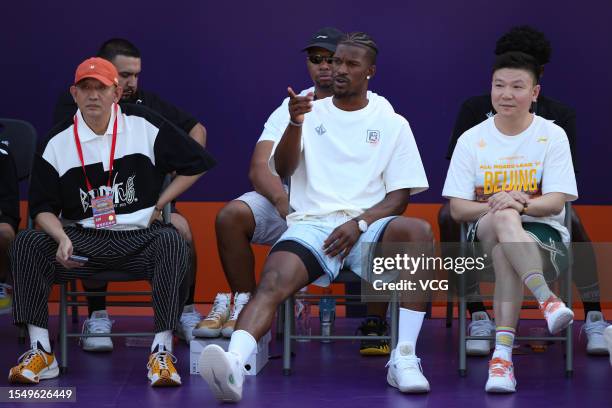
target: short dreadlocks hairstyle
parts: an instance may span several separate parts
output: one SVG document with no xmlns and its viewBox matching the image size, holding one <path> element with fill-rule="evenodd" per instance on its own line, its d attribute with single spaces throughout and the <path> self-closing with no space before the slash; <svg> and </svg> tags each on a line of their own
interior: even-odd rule
<svg viewBox="0 0 612 408">
<path fill-rule="evenodd" d="M 368 55 L 373 65 L 376 64 L 376 60 L 378 53 L 378 47 L 376 43 L 371 36 L 363 32 L 351 32 L 353 33 L 348 33 L 342 36 L 337 45 L 347 45 L 356 46 L 364 48 L 368 51 Z"/>
</svg>

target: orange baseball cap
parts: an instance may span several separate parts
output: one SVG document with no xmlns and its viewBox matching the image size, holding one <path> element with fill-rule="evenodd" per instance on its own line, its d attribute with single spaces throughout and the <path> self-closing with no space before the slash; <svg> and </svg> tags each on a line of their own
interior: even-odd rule
<svg viewBox="0 0 612 408">
<path fill-rule="evenodd" d="M 98 80 L 107 86 L 118 85 L 118 73 L 115 67 L 112 63 L 105 59 L 97 57 L 93 57 L 85 60 L 78 66 L 76 70 L 74 84 L 76 84 L 86 78 L 93 78 Z"/>
</svg>

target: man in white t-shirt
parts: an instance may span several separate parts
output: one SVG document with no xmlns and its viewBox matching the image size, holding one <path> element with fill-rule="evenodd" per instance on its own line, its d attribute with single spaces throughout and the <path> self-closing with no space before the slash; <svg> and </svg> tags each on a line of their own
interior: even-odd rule
<svg viewBox="0 0 612 408">
<path fill-rule="evenodd" d="M 425 221 L 402 217 L 410 196 L 429 188 L 416 144 L 408 123 L 402 116 L 390 111 L 377 98 L 367 99 L 368 80 L 375 74 L 376 44 L 366 33 L 353 33 L 345 36 L 338 45 L 333 62 L 334 97 L 313 101 L 313 93 L 299 97 L 289 87 L 289 104 L 290 122 L 270 159 L 270 169 L 283 177 L 291 177 L 291 207 L 295 210 L 287 218 L 289 227 L 272 249 L 264 267 L 261 279 L 254 296 L 240 315 L 227 352 L 215 345 L 206 346 L 199 360 L 200 372 L 217 398 L 226 401 L 238 401 L 242 395 L 244 363 L 256 349 L 258 340 L 269 329 L 277 306 L 285 299 L 309 283 L 328 284 L 338 275 L 342 264 L 365 278 L 369 272 L 362 269 L 362 244 L 381 242 L 434 242 L 430 226 Z M 389 384 L 405 392 L 429 392 L 429 383 L 422 373 L 414 350 L 427 305 L 423 302 L 412 306 L 416 311 L 401 307 L 398 346 L 392 353 L 387 379 Z"/>
<path fill-rule="evenodd" d="M 285 218 L 289 210 L 289 202 L 287 188 L 278 176 L 272 174 L 268 168 L 268 161 L 274 144 L 282 135 L 288 123 L 287 107 L 289 98 L 285 98 L 282 103 L 269 117 L 265 124 L 252 156 L 249 173 L 254 189 L 231 201 L 220 210 L 216 218 L 216 232 L 218 249 L 224 272 L 234 296 L 234 305 L 230 311 L 231 293 L 219 293 L 208 316 L 197 325 L 193 332 L 196 337 L 216 337 L 222 334 L 226 337 L 230 337 L 240 312 L 249 299 L 256 286 L 254 267 L 254 256 L 251 244 L 273 245 L 287 228 Z M 307 53 L 307 70 L 315 86 L 304 90 L 299 94 L 313 93 L 318 100 L 332 95 L 331 60 L 339 38 L 343 34 L 337 28 L 326 27 L 317 31 L 303 50 Z"/>
<path fill-rule="evenodd" d="M 194 335 L 200 337 L 216 337 L 221 334 L 225 337 L 230 337 L 241 310 L 248 301 L 256 285 L 254 269 L 254 256 L 251 244 L 273 245 L 288 227 L 285 220 L 289 210 L 287 187 L 277 175 L 272 174 L 268 167 L 268 162 L 273 146 L 281 137 L 289 122 L 288 106 L 289 98 L 285 98 L 280 106 L 269 116 L 253 153 L 249 173 L 249 177 L 255 189 L 231 201 L 220 210 L 216 218 L 216 232 L 219 254 L 227 280 L 234 295 L 234 304 L 230 311 L 231 293 L 219 293 L 208 316 L 199 323 L 194 330 Z M 332 96 L 331 60 L 341 33 L 338 29 L 327 27 L 316 32 L 302 51 L 307 52 L 307 68 L 314 85 L 300 92 L 301 97 L 313 92 L 315 100 Z M 377 98 L 392 112 L 392 107 L 384 97 L 368 91 L 368 99 Z"/>
<path fill-rule="evenodd" d="M 451 215 L 456 222 L 469 222 L 468 240 L 482 242 L 485 251 L 491 255 L 495 274 L 495 289 L 494 302 L 496 329 L 495 350 L 489 364 L 489 376 L 485 388 L 487 392 L 513 392 L 517 389 L 512 360 L 512 349 L 523 296 L 523 285 L 527 286 L 538 301 L 551 333 L 555 334 L 567 327 L 573 321 L 573 313 L 548 287 L 547 281 L 556 278 L 568 265 L 567 245 L 570 241 L 569 231 L 563 226 L 565 202 L 575 200 L 578 194 L 568 139 L 563 129 L 552 122 L 529 112 L 531 104 L 537 101 L 540 89 L 538 82 L 539 66 L 532 56 L 519 52 L 509 52 L 498 56 L 493 71 L 491 98 L 496 114 L 467 131 L 460 137 L 453 153 L 442 195 L 450 200 Z"/>
</svg>

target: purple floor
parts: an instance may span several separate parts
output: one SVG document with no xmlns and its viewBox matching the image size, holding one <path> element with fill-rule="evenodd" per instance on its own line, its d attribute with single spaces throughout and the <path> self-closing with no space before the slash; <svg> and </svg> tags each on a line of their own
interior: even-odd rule
<svg viewBox="0 0 612 408">
<path fill-rule="evenodd" d="M 573 407 L 589 408 L 612 407 L 612 370 L 607 357 L 587 357 L 583 342 L 575 344 L 575 371 L 572 379 L 564 377 L 564 361 L 561 345 L 551 345 L 546 353 L 514 356 L 519 391 L 513 395 L 488 395 L 483 391 L 487 373 L 487 358 L 468 358 L 468 375 L 462 379 L 457 372 L 456 321 L 453 329 L 445 329 L 443 319 L 425 321 L 417 349 L 432 390 L 428 395 L 404 395 L 386 384 L 386 358 L 358 356 L 358 343 L 344 341 L 325 345 L 315 341 L 295 344 L 296 356 L 293 360 L 293 376 L 282 376 L 281 344 L 273 341 L 270 352 L 275 358 L 255 377 L 247 377 L 240 407 L 292 407 L 432 407 Z M 115 338 L 115 351 L 107 354 L 94 354 L 81 351 L 75 340 L 70 340 L 68 373 L 56 379 L 43 381 L 44 386 L 76 387 L 77 403 L 65 406 L 112 407 L 208 407 L 218 405 L 202 378 L 188 374 L 189 348 L 182 342 L 175 349 L 183 387 L 152 390 L 146 377 L 147 348 L 126 347 L 124 338 Z M 0 343 L 2 347 L 2 366 L 6 373 L 26 347 L 17 343 L 17 332 L 10 323 L 10 317 L 0 315 Z M 147 317 L 117 317 L 114 330 L 150 330 L 153 325 Z M 359 320 L 342 319 L 336 322 L 337 332 L 352 333 Z M 50 324 L 52 335 L 56 332 L 57 320 L 52 318 Z M 582 322 L 576 322 L 576 340 Z M 522 332 L 534 323 L 523 323 Z M 62 406 L 48 403 L 36 406 Z"/>
</svg>

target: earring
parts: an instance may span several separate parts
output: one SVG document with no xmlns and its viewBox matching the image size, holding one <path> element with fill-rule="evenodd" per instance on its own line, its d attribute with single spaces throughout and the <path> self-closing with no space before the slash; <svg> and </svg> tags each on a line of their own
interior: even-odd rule
<svg viewBox="0 0 612 408">
<path fill-rule="evenodd" d="M 368 80 L 372 77 L 368 75 L 366 78 L 367 78 Z"/>
</svg>

